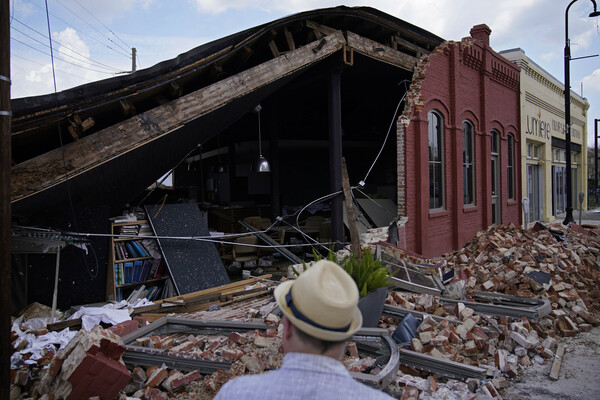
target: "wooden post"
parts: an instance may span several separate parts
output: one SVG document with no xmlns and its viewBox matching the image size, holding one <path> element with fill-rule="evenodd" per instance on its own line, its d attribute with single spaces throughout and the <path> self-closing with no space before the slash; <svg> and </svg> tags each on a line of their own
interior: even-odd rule
<svg viewBox="0 0 600 400">
<path fill-rule="evenodd" d="M 330 72 L 329 85 L 329 134 L 330 174 L 330 190 L 333 194 L 342 188 L 342 174 L 341 170 L 342 162 L 342 137 L 341 114 L 341 74 L 339 70 Z M 341 194 L 332 198 L 331 203 L 332 235 L 332 240 L 335 244 L 334 249 L 336 251 L 341 249 L 341 244 L 344 240 L 343 209 L 343 197 Z"/>
<path fill-rule="evenodd" d="M 10 262 L 11 258 L 10 235 L 11 209 L 10 195 L 11 163 L 10 129 L 11 125 L 10 88 L 10 59 L 9 0 L 0 1 L 0 290 L 1 294 L 0 331 L 0 399 L 6 399 L 10 398 L 10 352 L 11 346 L 10 342 L 11 318 L 11 267 Z"/>
<path fill-rule="evenodd" d="M 347 217 L 348 223 L 352 246 L 352 253 L 358 258 L 360 258 L 362 254 L 361 250 L 360 241 L 352 197 L 351 189 L 346 165 L 345 158 L 342 158 L 342 181 L 345 203 Z"/>
</svg>

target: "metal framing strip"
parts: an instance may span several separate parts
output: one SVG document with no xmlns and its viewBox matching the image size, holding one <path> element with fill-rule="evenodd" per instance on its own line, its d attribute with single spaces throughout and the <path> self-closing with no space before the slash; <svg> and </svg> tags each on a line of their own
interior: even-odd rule
<svg viewBox="0 0 600 400">
<path fill-rule="evenodd" d="M 126 350 L 123 355 L 124 362 L 130 366 L 140 365 L 149 366 L 155 365 L 159 366 L 164 364 L 168 367 L 186 371 L 197 370 L 206 374 L 214 372 L 219 369 L 229 369 L 232 363 L 194 359 L 170 355 L 164 350 L 137 346 L 130 344 L 138 338 L 149 335 L 154 331 L 171 324 L 176 325 L 182 325 L 192 328 L 211 328 L 241 331 L 239 330 L 249 331 L 257 329 L 266 329 L 271 326 L 261 322 L 245 322 L 221 320 L 198 320 L 175 317 L 164 317 L 123 337 Z M 396 374 L 400 361 L 396 343 L 391 339 L 387 330 L 376 328 L 363 328 L 356 333 L 351 340 L 355 340 L 359 343 L 364 342 L 374 337 L 381 338 L 388 347 L 390 358 L 384 367 L 375 375 L 363 373 L 351 372 L 351 376 L 355 379 L 371 386 L 381 389 L 387 387 Z"/>
<path fill-rule="evenodd" d="M 393 339 L 389 336 L 389 332 L 387 330 L 378 328 L 362 328 L 353 336 L 351 340 L 355 340 L 360 343 L 362 338 L 363 341 L 369 337 L 381 337 L 385 343 L 389 346 L 390 358 L 385 366 L 375 375 L 357 372 L 350 372 L 350 375 L 355 379 L 368 385 L 381 389 L 385 389 L 393 379 L 397 372 L 399 366 L 400 360 L 399 354 L 397 350 L 397 345 Z"/>
<path fill-rule="evenodd" d="M 210 374 L 220 369 L 230 369 L 231 363 L 225 362 L 211 361 L 174 356 L 161 353 L 137 351 L 127 350 L 123 353 L 122 358 L 125 364 L 131 368 L 137 366 L 160 366 L 164 365 L 169 368 L 174 368 L 183 371 L 192 371 L 197 370 L 201 373 L 206 374 Z"/>
<path fill-rule="evenodd" d="M 408 314 L 412 314 L 413 316 L 422 320 L 427 316 L 433 319 L 437 322 L 442 322 L 440 321 L 446 320 L 450 323 L 454 325 L 459 325 L 463 322 L 457 321 L 452 319 L 414 310 L 411 310 L 396 306 L 386 304 L 384 305 L 383 314 L 390 316 L 400 318 L 404 318 Z"/>
<path fill-rule="evenodd" d="M 475 302 L 458 300 L 446 298 L 440 298 L 440 303 L 451 304 L 456 304 L 460 302 L 477 312 L 490 315 L 519 318 L 524 316 L 532 320 L 537 320 L 553 311 L 549 299 L 541 299 L 515 296 L 492 292 L 476 291 L 474 296 Z"/>
<path fill-rule="evenodd" d="M 198 370 L 202 373 L 207 374 L 212 373 L 219 369 L 230 369 L 231 363 L 200 359 L 196 359 L 168 354 L 168 350 L 155 349 L 132 345 L 131 343 L 141 337 L 149 335 L 156 330 L 167 326 L 171 324 L 176 325 L 183 325 L 191 328 L 218 329 L 224 330 L 247 331 L 256 329 L 265 330 L 271 326 L 261 322 L 245 322 L 226 320 L 198 320 L 186 318 L 174 317 L 163 317 L 123 337 L 123 341 L 125 345 L 126 349 L 122 356 L 125 363 L 130 366 L 140 365 L 149 366 L 160 366 L 164 364 L 168 367 L 187 371 Z"/>
<path fill-rule="evenodd" d="M 272 247 L 273 249 L 285 257 L 286 259 L 295 264 L 300 264 L 304 261 L 298 257 L 286 248 L 282 247 L 269 236 L 257 230 L 253 227 L 245 222 L 241 220 L 237 221 L 245 228 Z"/>
<path fill-rule="evenodd" d="M 437 374 L 451 378 L 467 379 L 469 378 L 484 379 L 486 375 L 486 371 L 485 369 L 456 362 L 404 349 L 399 349 L 399 353 L 400 363 L 407 366 Z"/>
</svg>

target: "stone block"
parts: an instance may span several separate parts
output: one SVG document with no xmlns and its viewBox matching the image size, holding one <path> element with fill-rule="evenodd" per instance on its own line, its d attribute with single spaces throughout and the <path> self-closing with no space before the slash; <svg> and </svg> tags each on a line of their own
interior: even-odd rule
<svg viewBox="0 0 600 400">
<path fill-rule="evenodd" d="M 423 352 L 423 346 L 421 342 L 418 338 L 412 338 L 411 341 L 411 346 L 412 350 L 416 352 L 421 353 Z"/>
</svg>

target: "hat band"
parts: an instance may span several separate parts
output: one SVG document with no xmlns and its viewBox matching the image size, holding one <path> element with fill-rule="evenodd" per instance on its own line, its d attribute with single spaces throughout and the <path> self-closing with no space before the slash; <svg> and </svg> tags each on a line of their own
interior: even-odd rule
<svg viewBox="0 0 600 400">
<path fill-rule="evenodd" d="M 328 327 L 321 325 L 307 317 L 301 311 L 297 309 L 293 301 L 291 294 L 291 290 L 285 295 L 285 299 L 288 307 L 292 313 L 296 318 L 313 326 L 317 328 L 331 331 L 340 332 L 345 332 L 349 330 L 351 323 L 350 323 L 344 327 L 340 328 L 334 328 Z"/>
</svg>

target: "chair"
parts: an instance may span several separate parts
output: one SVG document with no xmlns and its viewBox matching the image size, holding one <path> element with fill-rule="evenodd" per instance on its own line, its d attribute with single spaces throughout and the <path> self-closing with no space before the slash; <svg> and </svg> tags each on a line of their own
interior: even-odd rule
<svg viewBox="0 0 600 400">
<path fill-rule="evenodd" d="M 258 245 L 258 238 L 254 235 L 240 237 L 234 240 L 235 244 L 231 246 L 231 252 L 221 255 L 221 259 L 235 262 L 239 262 L 241 263 L 260 259 L 259 258 L 259 248 L 251 245 Z"/>
</svg>

